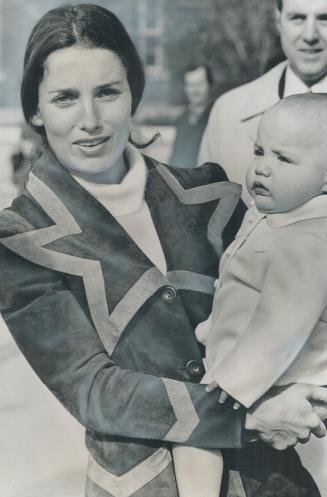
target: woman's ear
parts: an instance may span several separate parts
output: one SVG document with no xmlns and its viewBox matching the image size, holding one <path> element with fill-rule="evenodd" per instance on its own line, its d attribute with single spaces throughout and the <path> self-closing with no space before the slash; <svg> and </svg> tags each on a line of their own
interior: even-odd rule
<svg viewBox="0 0 327 497">
<path fill-rule="evenodd" d="M 39 111 L 39 109 L 37 109 L 36 113 L 32 116 L 31 121 L 31 123 L 35 126 L 43 126 L 43 121 Z"/>
</svg>

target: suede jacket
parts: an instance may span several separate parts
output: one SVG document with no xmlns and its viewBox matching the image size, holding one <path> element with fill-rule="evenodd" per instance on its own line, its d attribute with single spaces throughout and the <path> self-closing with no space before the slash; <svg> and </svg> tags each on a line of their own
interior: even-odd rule
<svg viewBox="0 0 327 497">
<path fill-rule="evenodd" d="M 208 448 L 241 447 L 244 410 L 234 411 L 231 405 L 218 407 L 217 392 L 206 394 L 204 385 L 198 384 L 203 374 L 202 355 L 194 334 L 195 326 L 207 317 L 210 311 L 218 262 L 224 248 L 233 238 L 240 224 L 244 210 L 239 201 L 241 187 L 228 181 L 222 169 L 210 163 L 196 170 L 170 168 L 147 158 L 148 177 L 145 195 L 167 262 L 168 272 L 162 275 L 105 208 L 75 181 L 47 149 L 32 168 L 25 193 L 0 214 L 0 308 L 3 318 L 25 357 L 42 380 L 62 403 L 86 428 L 86 443 L 90 454 L 86 496 L 126 497 L 177 497 L 176 484 L 168 444 L 173 442 Z"/>
</svg>

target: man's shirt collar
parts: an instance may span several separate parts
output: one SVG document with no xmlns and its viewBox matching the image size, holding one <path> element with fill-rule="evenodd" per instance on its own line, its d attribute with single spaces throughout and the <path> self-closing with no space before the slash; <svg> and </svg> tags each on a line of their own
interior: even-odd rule
<svg viewBox="0 0 327 497">
<path fill-rule="evenodd" d="M 327 75 L 321 80 L 317 83 L 309 87 L 297 76 L 288 64 L 286 71 L 285 80 L 285 84 L 283 97 L 287 97 L 291 95 L 300 94 L 308 92 L 319 93 L 327 93 Z"/>
</svg>

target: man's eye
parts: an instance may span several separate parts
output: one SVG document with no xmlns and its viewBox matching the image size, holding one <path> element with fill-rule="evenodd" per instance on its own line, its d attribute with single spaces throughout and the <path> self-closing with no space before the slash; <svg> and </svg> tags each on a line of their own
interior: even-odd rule
<svg viewBox="0 0 327 497">
<path fill-rule="evenodd" d="M 287 18 L 295 24 L 302 24 L 306 19 L 307 18 L 303 15 L 299 14 L 290 14 Z"/>
</svg>

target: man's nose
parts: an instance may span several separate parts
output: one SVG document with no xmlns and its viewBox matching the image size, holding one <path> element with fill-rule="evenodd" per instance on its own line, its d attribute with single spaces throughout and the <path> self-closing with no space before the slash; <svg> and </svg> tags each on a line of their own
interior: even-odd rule
<svg viewBox="0 0 327 497">
<path fill-rule="evenodd" d="M 311 18 L 307 18 L 304 24 L 302 36 L 304 41 L 309 44 L 311 45 L 317 43 L 319 40 L 319 33 L 316 20 Z"/>
<path fill-rule="evenodd" d="M 85 101 L 81 103 L 80 115 L 79 120 L 79 128 L 89 133 L 93 132 L 98 131 L 101 126 L 101 122 L 96 104 L 92 99 Z"/>
</svg>

